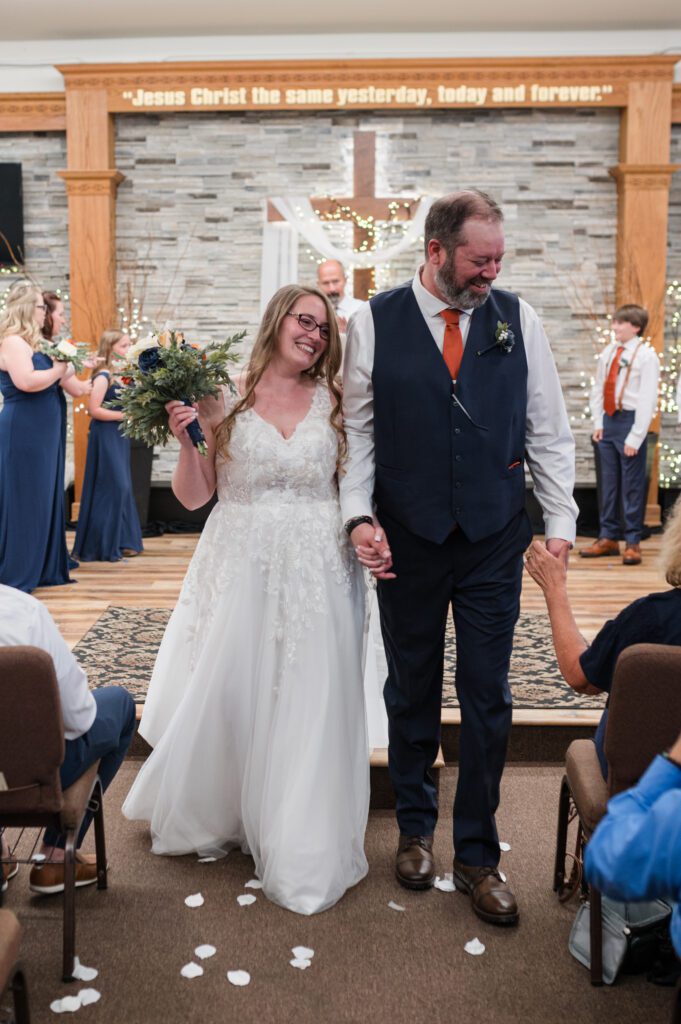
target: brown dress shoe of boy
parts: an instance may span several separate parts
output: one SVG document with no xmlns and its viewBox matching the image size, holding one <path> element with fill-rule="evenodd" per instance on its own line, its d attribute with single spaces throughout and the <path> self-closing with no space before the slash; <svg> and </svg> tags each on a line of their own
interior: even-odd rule
<svg viewBox="0 0 681 1024">
<path fill-rule="evenodd" d="M 580 556 L 586 558 L 592 558 L 608 556 L 619 556 L 620 552 L 619 545 L 617 541 L 606 538 L 600 538 L 591 545 L 579 551 Z"/>
<path fill-rule="evenodd" d="M 32 892 L 42 895 L 51 895 L 64 891 L 64 864 L 47 861 L 32 866 L 29 878 L 29 887 Z M 75 867 L 75 887 L 81 887 L 93 884 L 97 881 L 97 869 L 96 860 L 93 856 L 77 853 L 77 859 Z"/>
<path fill-rule="evenodd" d="M 623 557 L 623 565 L 638 565 L 642 563 L 642 558 L 640 548 L 640 544 L 636 543 L 637 544 L 631 544 L 626 546 Z"/>
</svg>

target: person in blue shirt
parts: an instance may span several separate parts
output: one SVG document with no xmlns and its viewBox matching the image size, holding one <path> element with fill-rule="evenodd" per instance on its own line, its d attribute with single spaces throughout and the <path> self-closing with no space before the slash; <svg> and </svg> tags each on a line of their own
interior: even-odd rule
<svg viewBox="0 0 681 1024">
<path fill-rule="evenodd" d="M 681 733 L 668 753 L 656 757 L 635 787 L 613 798 L 609 803 L 607 813 L 596 829 L 586 848 L 585 867 L 587 880 L 602 892 L 616 900 L 637 901 L 652 898 L 660 898 L 674 903 L 671 927 L 671 939 L 677 954 L 681 958 L 681 802 Z"/>
<path fill-rule="evenodd" d="M 560 671 L 567 683 L 578 692 L 587 694 L 610 693 L 616 662 L 623 649 L 638 643 L 681 645 L 681 497 L 676 502 L 666 525 L 662 540 L 661 560 L 666 579 L 672 589 L 637 599 L 604 625 L 590 645 L 580 634 L 573 615 L 567 590 L 567 573 L 562 561 L 548 556 L 544 546 L 535 540 L 526 554 L 525 563 L 527 571 L 543 590 L 551 623 L 553 641 Z M 606 706 L 594 739 L 603 777 L 607 780 L 607 762 L 604 751 L 604 741 L 608 710 Z"/>
</svg>

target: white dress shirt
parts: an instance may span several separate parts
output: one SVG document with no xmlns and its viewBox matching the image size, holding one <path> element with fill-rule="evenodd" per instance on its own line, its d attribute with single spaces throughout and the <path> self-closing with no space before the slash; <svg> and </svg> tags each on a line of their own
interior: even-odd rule
<svg viewBox="0 0 681 1024">
<path fill-rule="evenodd" d="M 659 358 L 654 348 L 636 336 L 625 343 L 615 386 L 615 399 L 618 409 L 621 403 L 622 410 L 635 411 L 634 423 L 625 440 L 626 445 L 638 450 L 646 437 L 657 407 L 659 372 Z M 595 381 L 590 394 L 590 409 L 595 429 L 602 429 L 604 410 L 604 385 L 613 360 L 616 356 L 618 344 L 614 341 L 609 343 L 599 356 Z M 631 371 L 626 373 L 630 364 Z"/>
<path fill-rule="evenodd" d="M 526 442 L 526 458 L 535 486 L 535 494 L 542 508 L 547 538 L 559 538 L 574 543 L 578 509 L 572 497 L 574 482 L 574 441 L 569 425 L 559 380 L 547 338 L 538 316 L 531 306 L 519 298 L 521 325 L 528 364 Z M 340 483 L 341 508 L 344 522 L 356 516 L 372 514 L 375 470 L 373 427 L 373 406 L 372 375 L 375 341 L 374 323 L 370 304 L 365 302 L 349 321 L 344 366 L 343 409 L 349 449 L 348 459 Z M 449 306 L 421 284 L 420 269 L 416 272 L 412 285 L 417 304 L 440 351 L 443 350 L 445 323 L 440 313 Z M 461 310 L 460 328 L 465 347 L 473 310 Z"/>
<path fill-rule="evenodd" d="M 11 587 L 0 585 L 0 646 L 31 645 L 46 651 L 53 658 L 58 684 L 66 739 L 74 740 L 89 730 L 96 716 L 96 703 L 88 687 L 86 675 L 69 649 L 47 609 L 35 597 Z"/>
<path fill-rule="evenodd" d="M 364 306 L 366 303 L 345 294 L 340 300 L 336 308 L 337 315 L 347 320 L 351 317 L 350 316 Z"/>
</svg>

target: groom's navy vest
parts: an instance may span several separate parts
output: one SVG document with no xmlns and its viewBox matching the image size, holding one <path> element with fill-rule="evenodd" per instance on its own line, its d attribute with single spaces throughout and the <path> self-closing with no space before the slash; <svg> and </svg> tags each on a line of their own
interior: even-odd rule
<svg viewBox="0 0 681 1024">
<path fill-rule="evenodd" d="M 410 284 L 376 295 L 370 302 L 375 328 L 375 353 L 372 377 L 376 471 L 375 498 L 379 520 L 383 511 L 413 533 L 440 544 L 457 525 L 473 543 L 500 530 L 525 506 L 524 464 L 527 396 L 527 362 L 520 321 L 519 300 L 511 293 L 494 289 L 485 304 L 473 313 L 456 387 L 420 311 Z M 515 346 L 507 354 L 494 342 L 499 321 L 508 323 L 515 337 Z M 453 391 L 468 415 L 454 402 Z"/>
</svg>

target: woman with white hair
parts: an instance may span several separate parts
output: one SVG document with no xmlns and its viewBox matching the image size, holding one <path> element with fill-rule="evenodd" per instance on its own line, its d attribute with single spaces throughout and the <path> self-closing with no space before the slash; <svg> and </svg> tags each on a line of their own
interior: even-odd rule
<svg viewBox="0 0 681 1024">
<path fill-rule="evenodd" d="M 68 561 L 64 525 L 64 484 L 60 454 L 61 427 L 60 382 L 74 370 L 67 362 L 56 362 L 38 350 L 46 309 L 41 290 L 29 282 L 20 282 L 10 289 L 0 321 L 0 388 L 4 402 L 0 414 L 0 583 L 28 592 L 38 587 L 69 583 Z"/>
</svg>

